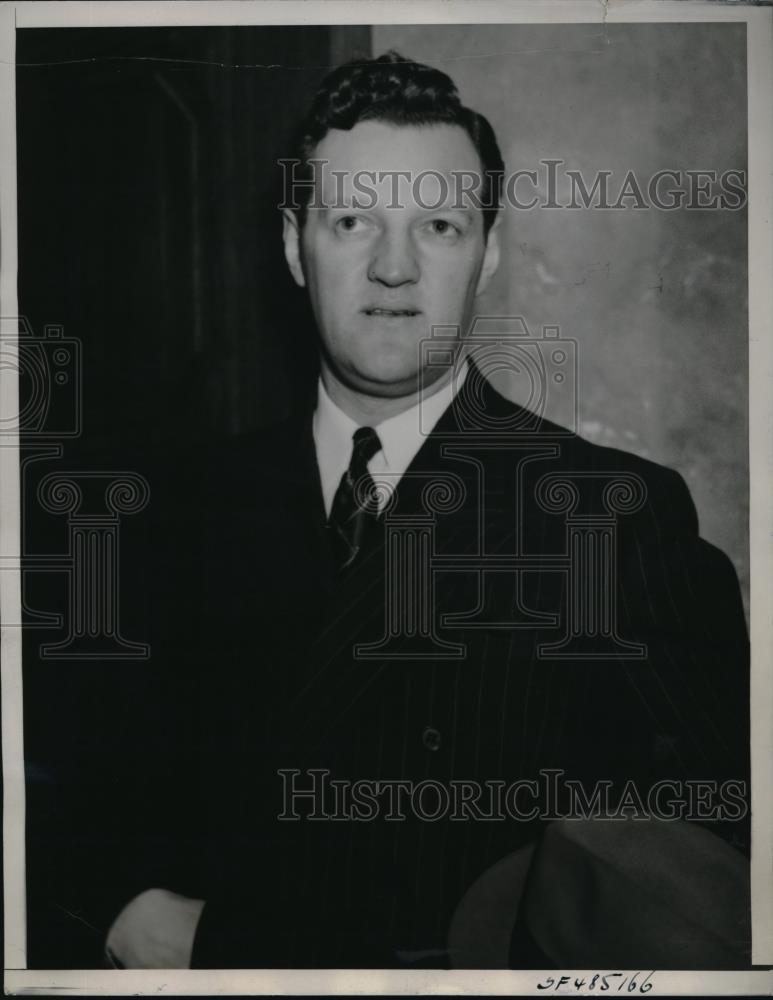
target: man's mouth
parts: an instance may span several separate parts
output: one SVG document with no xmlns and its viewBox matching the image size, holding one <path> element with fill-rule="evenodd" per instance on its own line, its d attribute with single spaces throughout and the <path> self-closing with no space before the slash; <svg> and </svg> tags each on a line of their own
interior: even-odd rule
<svg viewBox="0 0 773 1000">
<path fill-rule="evenodd" d="M 380 317 L 395 317 L 408 318 L 418 315 L 420 311 L 415 309 L 407 308 L 385 308 L 378 307 L 374 308 L 366 308 L 364 311 L 366 315 Z"/>
</svg>

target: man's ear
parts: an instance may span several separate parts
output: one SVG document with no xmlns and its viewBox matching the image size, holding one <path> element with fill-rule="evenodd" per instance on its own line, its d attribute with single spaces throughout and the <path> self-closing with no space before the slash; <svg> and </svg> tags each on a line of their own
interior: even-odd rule
<svg viewBox="0 0 773 1000">
<path fill-rule="evenodd" d="M 493 225 L 488 232 L 483 262 L 475 293 L 476 297 L 483 292 L 498 269 L 500 260 L 499 229 L 501 218 L 499 213 Z"/>
<path fill-rule="evenodd" d="M 306 283 L 301 261 L 300 244 L 301 235 L 299 222 L 295 213 L 289 209 L 283 209 L 283 234 L 284 250 L 287 263 L 294 280 L 300 287 L 304 287 Z"/>
</svg>

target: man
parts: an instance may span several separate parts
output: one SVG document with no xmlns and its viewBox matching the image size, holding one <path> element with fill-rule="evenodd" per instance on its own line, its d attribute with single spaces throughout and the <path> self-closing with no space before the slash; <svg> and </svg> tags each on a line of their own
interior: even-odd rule
<svg viewBox="0 0 773 1000">
<path fill-rule="evenodd" d="M 392 54 L 336 69 L 323 83 L 302 128 L 300 203 L 284 210 L 284 251 L 293 278 L 309 295 L 319 336 L 320 376 L 316 409 L 234 445 L 232 452 L 191 470 L 190 489 L 158 534 L 174 555 L 158 556 L 160 592 L 169 600 L 175 574 L 188 580 L 179 633 L 166 652 L 191 669 L 188 686 L 169 683 L 186 753 L 186 819 L 199 874 L 134 896 L 113 921 L 107 941 L 109 955 L 126 967 L 432 967 L 476 963 L 458 943 L 473 898 L 487 900 L 487 872 L 514 878 L 502 862 L 536 849 L 531 880 L 543 887 L 527 921 L 512 911 L 499 964 L 542 965 L 570 952 L 550 941 L 582 937 L 583 909 L 573 932 L 562 937 L 544 906 L 564 891 L 585 902 L 600 928 L 619 924 L 620 899 L 596 915 L 588 889 L 568 888 L 577 871 L 555 833 L 567 790 L 545 808 L 538 782 L 566 772 L 591 800 L 598 787 L 626 792 L 630 816 L 658 783 L 744 782 L 747 766 L 747 637 L 736 577 L 726 557 L 698 538 L 697 515 L 679 475 L 633 456 L 594 446 L 499 396 L 486 373 L 501 364 L 500 342 L 469 339 L 477 302 L 499 265 L 498 207 L 504 165 L 488 121 L 463 106 L 448 76 Z M 589 850 L 646 872 L 648 860 L 630 861 L 615 833 L 597 840 L 591 825 Z M 664 951 L 633 926 L 626 940 L 640 965 Z M 504 816 L 477 789 L 510 789 L 518 784 Z M 743 886 L 731 848 L 716 848 L 733 884 Z M 455 816 L 442 808 L 447 788 L 463 797 Z M 195 541 L 182 559 L 170 540 L 175 532 Z M 689 871 L 686 884 L 704 894 L 715 884 Z M 737 841 L 741 824 L 714 822 L 714 829 Z M 733 820 L 711 801 L 700 820 Z M 672 849 L 690 869 L 691 840 Z M 477 179 L 460 199 L 458 178 Z M 426 799 L 410 798 L 421 782 Z"/>
</svg>

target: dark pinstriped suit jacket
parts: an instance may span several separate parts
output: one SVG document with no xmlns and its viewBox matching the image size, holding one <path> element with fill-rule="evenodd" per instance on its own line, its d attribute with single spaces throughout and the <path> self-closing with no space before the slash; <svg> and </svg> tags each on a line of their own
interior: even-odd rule
<svg viewBox="0 0 773 1000">
<path fill-rule="evenodd" d="M 181 731 L 191 742 L 188 797 L 202 872 L 195 888 L 207 899 L 194 950 L 195 966 L 345 966 L 444 965 L 448 923 L 463 892 L 488 866 L 540 833 L 540 821 L 277 821 L 284 804 L 279 769 L 297 769 L 303 785 L 314 767 L 342 780 L 513 781 L 537 778 L 540 769 L 560 769 L 590 790 L 594 780 L 635 781 L 642 795 L 659 779 L 745 779 L 748 767 L 748 649 L 738 583 L 728 558 L 698 537 L 697 513 L 679 474 L 631 455 L 591 444 L 521 410 L 485 385 L 482 399 L 490 430 L 482 437 L 469 427 L 471 378 L 425 442 L 398 488 L 392 516 L 427 515 L 425 487 L 449 476 L 463 500 L 433 514 L 434 556 L 449 559 L 433 576 L 437 638 L 466 646 L 461 659 L 442 652 L 430 659 L 394 658 L 394 653 L 416 651 L 413 639 L 398 640 L 390 658 L 356 658 L 353 646 L 378 642 L 385 632 L 385 521 L 380 522 L 350 573 L 339 579 L 332 564 L 309 419 L 294 421 L 240 443 L 192 480 L 182 522 L 187 545 L 180 612 L 186 617 L 187 649 L 174 648 L 190 670 Z M 646 647 L 644 658 L 600 657 L 610 645 L 582 638 L 569 658 L 546 658 L 539 648 L 560 639 L 570 597 L 566 495 L 550 476 L 576 484 L 573 518 L 605 512 L 602 491 L 614 477 L 644 487 L 639 510 L 617 516 L 613 587 L 619 639 Z M 532 557 L 525 572 L 465 566 L 459 557 L 481 555 Z M 467 623 L 450 626 L 443 615 L 468 613 Z M 728 825 L 728 836 L 743 839 L 743 824 Z M 523 617 L 542 613 L 548 619 L 524 626 Z"/>
</svg>

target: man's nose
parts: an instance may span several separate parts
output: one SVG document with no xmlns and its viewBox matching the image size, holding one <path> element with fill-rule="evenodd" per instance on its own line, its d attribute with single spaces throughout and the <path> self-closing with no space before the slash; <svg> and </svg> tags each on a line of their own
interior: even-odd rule
<svg viewBox="0 0 773 1000">
<path fill-rule="evenodd" d="M 374 248 L 368 268 L 368 277 L 370 281 L 393 287 L 408 283 L 418 282 L 420 272 L 414 246 L 408 234 L 384 234 Z"/>
</svg>

